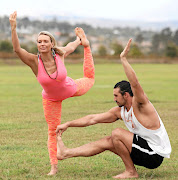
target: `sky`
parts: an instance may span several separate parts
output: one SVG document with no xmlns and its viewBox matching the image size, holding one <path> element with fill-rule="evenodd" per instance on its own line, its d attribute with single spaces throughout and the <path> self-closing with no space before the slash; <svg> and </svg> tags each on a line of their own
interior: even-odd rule
<svg viewBox="0 0 178 180">
<path fill-rule="evenodd" d="M 12 12 L 16 10 L 19 17 L 30 17 L 28 16 L 41 18 L 47 15 L 58 16 L 58 15 L 67 16 L 76 15 L 76 16 L 96 18 L 116 19 L 121 20 L 136 20 L 141 21 L 139 20 L 150 21 L 165 21 L 178 20 L 178 0 L 1 0 L 0 7 L 0 17 L 5 15 L 9 16 Z"/>
</svg>

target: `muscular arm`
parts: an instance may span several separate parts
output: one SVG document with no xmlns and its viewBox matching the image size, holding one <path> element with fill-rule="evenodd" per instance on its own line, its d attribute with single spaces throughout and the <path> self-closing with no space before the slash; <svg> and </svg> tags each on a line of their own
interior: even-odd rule
<svg viewBox="0 0 178 180">
<path fill-rule="evenodd" d="M 64 58 L 68 56 L 70 54 L 75 51 L 75 49 L 79 46 L 81 42 L 79 37 L 77 37 L 75 41 L 69 43 L 64 47 L 60 48 L 65 52 L 64 54 Z"/>
<path fill-rule="evenodd" d="M 57 134 L 60 130 L 60 134 L 61 134 L 69 127 L 84 127 L 100 123 L 110 123 L 115 122 L 118 118 L 115 112 L 116 110 L 116 108 L 113 108 L 111 109 L 107 112 L 99 114 L 96 114 L 88 115 L 79 119 L 71 121 L 69 121 L 63 124 L 58 126 L 56 130 Z"/>
<path fill-rule="evenodd" d="M 132 90 L 134 95 L 134 100 L 135 98 L 136 102 L 143 104 L 148 102 L 148 99 L 141 86 L 139 82 L 135 72 L 131 66 L 128 62 L 126 57 L 129 51 L 131 42 L 132 40 L 130 39 L 125 48 L 121 54 L 120 56 L 122 64 L 124 68 L 125 73 L 131 85 Z"/>
<path fill-rule="evenodd" d="M 134 95 L 133 98 L 132 104 L 134 109 L 134 113 L 137 119 L 145 128 L 154 130 L 159 128 L 160 127 L 160 123 L 159 118 L 156 111 L 155 110 L 154 106 L 151 104 L 143 90 L 137 78 L 136 74 L 131 66 L 128 62 L 126 58 L 127 54 L 128 54 L 131 42 L 131 39 L 130 39 L 124 50 L 120 55 L 122 64 L 127 77 L 128 78 L 131 85 L 132 90 Z"/>
</svg>

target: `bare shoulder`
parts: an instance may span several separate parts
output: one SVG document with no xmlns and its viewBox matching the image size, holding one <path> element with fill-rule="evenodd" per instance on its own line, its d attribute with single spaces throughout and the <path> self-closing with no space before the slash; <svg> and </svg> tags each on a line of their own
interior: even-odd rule
<svg viewBox="0 0 178 180">
<path fill-rule="evenodd" d="M 111 113 L 115 116 L 118 118 L 116 119 L 121 119 L 121 115 L 120 111 L 121 113 L 121 108 L 117 106 L 112 108 L 108 111 Z"/>
<path fill-rule="evenodd" d="M 32 54 L 33 56 L 31 61 L 33 61 L 35 65 L 37 64 L 38 66 L 38 55 Z"/>
<path fill-rule="evenodd" d="M 159 117 L 156 110 L 151 102 L 148 99 L 148 102 L 143 104 L 137 105 L 139 104 L 133 103 L 133 109 L 135 116 L 137 119 L 145 128 L 154 130 L 159 128 L 160 126 L 160 122 Z"/>
<path fill-rule="evenodd" d="M 22 58 L 22 60 L 23 62 L 31 67 L 37 66 L 38 64 L 38 55 L 37 55 L 30 53 L 29 54 L 28 58 L 25 62 L 25 59 L 24 62 Z"/>
<path fill-rule="evenodd" d="M 36 62 L 34 63 L 38 62 L 38 55 L 29 53 L 31 54 L 31 61 Z"/>
</svg>

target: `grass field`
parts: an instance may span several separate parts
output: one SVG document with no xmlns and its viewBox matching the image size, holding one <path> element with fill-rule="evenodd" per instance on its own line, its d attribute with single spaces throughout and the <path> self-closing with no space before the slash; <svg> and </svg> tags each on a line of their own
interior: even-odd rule
<svg viewBox="0 0 178 180">
<path fill-rule="evenodd" d="M 72 158 L 59 162 L 59 173 L 53 177 L 49 177 L 45 174 L 49 173 L 50 167 L 47 146 L 47 125 L 44 118 L 41 99 L 41 93 L 42 89 L 29 68 L 24 66 L 13 66 L 1 65 L 0 68 L 0 179 L 5 179 L 9 180 L 14 179 L 39 179 L 43 180 L 48 179 L 62 179 L 89 180 L 112 179 L 112 176 L 124 171 L 124 166 L 120 158 L 108 151 L 96 156 L 87 158 Z M 165 159 L 160 167 L 154 170 L 150 170 L 142 167 L 136 166 L 141 179 L 174 179 L 178 178 L 178 137 L 177 133 L 178 129 L 178 64 L 134 64 L 132 65 L 136 72 L 141 84 L 149 98 L 156 108 L 162 119 L 169 135 L 172 147 L 171 159 Z M 69 98 L 63 102 L 62 117 L 62 123 L 93 113 L 100 113 L 108 110 L 117 105 L 113 101 L 113 85 L 117 82 L 126 78 L 121 64 L 96 64 L 96 81 L 94 86 L 88 93 L 81 97 Z M 84 128 L 69 128 L 63 135 L 63 139 L 66 146 L 72 148 L 101 138 L 111 134 L 112 130 L 118 127 L 126 128 L 123 123 L 118 121 L 110 124 L 100 124 Z M 67 64 L 68 75 L 74 79 L 82 77 L 82 64 Z"/>
</svg>

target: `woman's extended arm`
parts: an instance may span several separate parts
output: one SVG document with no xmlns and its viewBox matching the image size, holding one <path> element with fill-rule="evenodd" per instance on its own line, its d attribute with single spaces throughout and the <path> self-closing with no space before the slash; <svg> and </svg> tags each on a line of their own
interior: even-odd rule
<svg viewBox="0 0 178 180">
<path fill-rule="evenodd" d="M 13 48 L 14 50 L 22 61 L 26 64 L 31 67 L 34 72 L 35 69 L 34 67 L 35 63 L 35 59 L 37 59 L 37 55 L 32 54 L 27 52 L 25 49 L 21 48 L 18 37 L 16 30 L 17 22 L 16 23 L 17 12 L 15 11 L 14 13 L 10 15 L 9 19 L 11 27 L 11 32 L 12 42 Z"/>
</svg>

